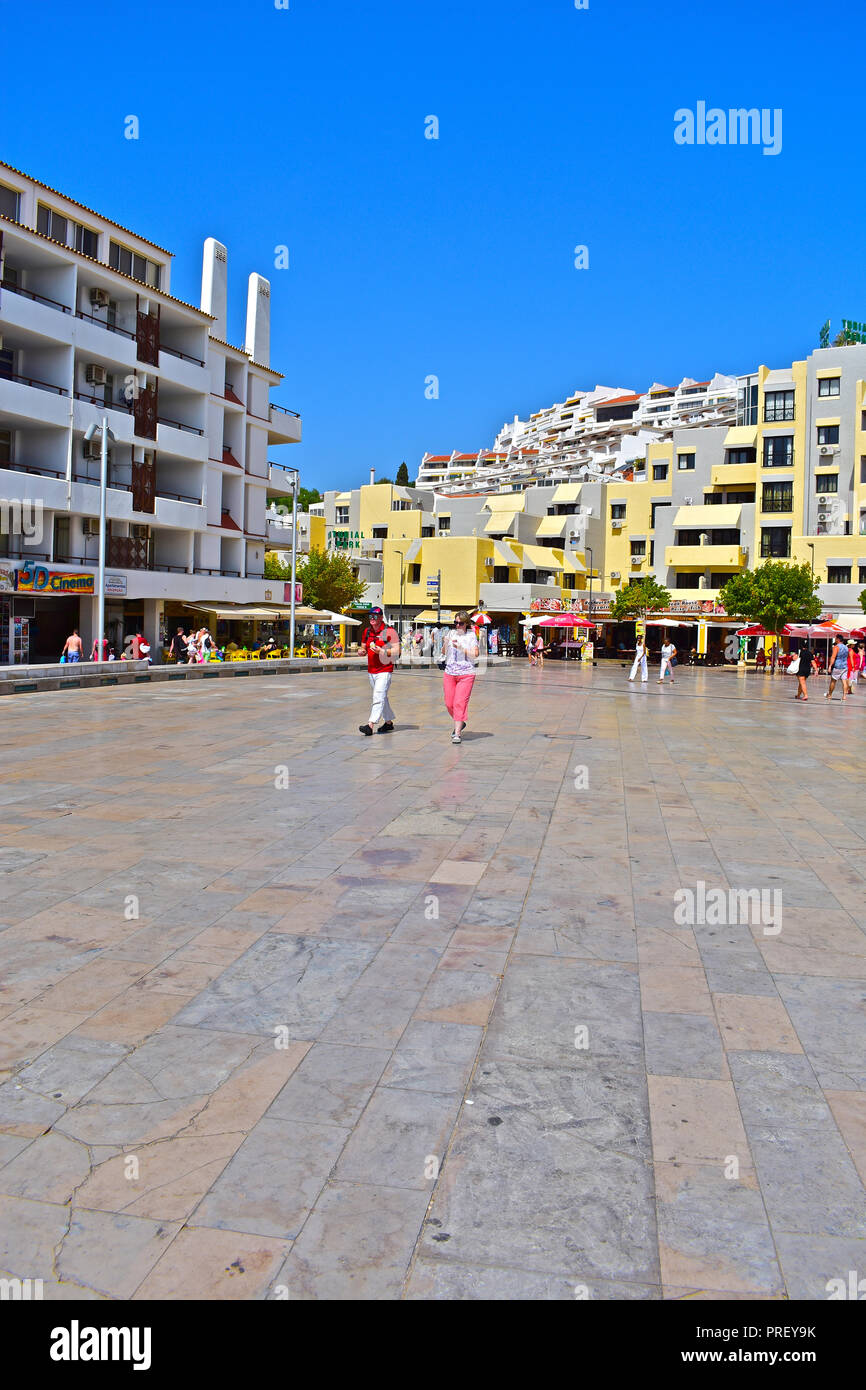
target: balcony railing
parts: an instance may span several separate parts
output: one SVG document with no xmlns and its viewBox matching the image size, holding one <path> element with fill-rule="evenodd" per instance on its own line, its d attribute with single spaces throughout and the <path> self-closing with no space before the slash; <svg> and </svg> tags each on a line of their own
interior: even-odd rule
<svg viewBox="0 0 866 1390">
<path fill-rule="evenodd" d="M 25 473 L 65 481 L 65 472 L 41 468 L 37 466 L 25 465 L 11 459 L 0 459 L 0 470 L 5 470 Z"/>
<path fill-rule="evenodd" d="M 168 346 L 161 341 L 159 345 L 159 350 L 179 359 L 190 362 L 201 367 L 205 367 L 205 362 L 191 355 Z"/>
<path fill-rule="evenodd" d="M 271 415 L 275 412 L 294 418 L 300 419 L 300 413 L 274 403 L 270 403 L 269 408 Z"/>
<path fill-rule="evenodd" d="M 115 401 L 108 401 L 103 397 L 96 396 L 91 393 L 76 391 L 74 394 L 75 399 L 84 401 L 95 404 L 101 408 L 120 411 L 130 414 L 133 410 L 133 403 L 124 399 L 119 399 Z"/>
<path fill-rule="evenodd" d="M 166 417 L 158 417 L 158 423 L 172 427 L 182 431 L 192 433 L 201 436 L 205 435 L 203 429 L 185 424 Z"/>
<path fill-rule="evenodd" d="M 11 279 L 3 278 L 0 282 L 0 288 L 5 289 L 34 301 L 59 310 L 70 315 L 72 311 L 69 306 L 33 291 L 26 289 Z"/>
<path fill-rule="evenodd" d="M 68 397 L 70 392 L 66 389 L 43 381 L 39 379 L 29 377 L 13 373 L 0 373 L 0 380 L 9 380 L 17 383 L 26 385 Z"/>
<path fill-rule="evenodd" d="M 136 334 L 111 323 L 92 314 L 85 311 L 76 310 L 74 317 L 92 322 L 97 326 L 124 337 L 133 341 L 136 339 Z"/>
<path fill-rule="evenodd" d="M 172 492 L 165 489 L 161 485 L 157 484 L 155 488 L 155 496 L 171 500 L 202 506 L 202 500 L 201 496 L 191 496 Z"/>
</svg>

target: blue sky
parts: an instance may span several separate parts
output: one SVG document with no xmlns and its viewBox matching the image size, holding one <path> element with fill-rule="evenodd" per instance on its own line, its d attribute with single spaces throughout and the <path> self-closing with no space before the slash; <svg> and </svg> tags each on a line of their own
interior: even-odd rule
<svg viewBox="0 0 866 1390">
<path fill-rule="evenodd" d="M 256 269 L 272 280 L 272 362 L 287 377 L 274 398 L 303 414 L 304 443 L 274 453 L 301 467 L 306 485 L 350 487 L 407 462 L 413 476 L 421 455 L 487 447 L 503 423 L 596 383 L 633 387 L 788 363 L 812 350 L 824 319 L 866 319 L 861 233 L 866 202 L 862 170 L 862 56 L 865 21 L 860 0 L 821 6 L 799 0 L 728 0 L 719 5 L 598 0 L 577 11 L 572 0 L 364 0 L 291 0 L 287 11 L 266 0 L 211 0 L 207 5 L 148 0 L 128 23 L 115 0 L 92 0 L 85 13 L 57 0 L 27 6 L 3 0 L 4 79 L 0 93 L 0 157 L 175 251 L 172 292 L 198 304 L 203 238 L 213 234 L 229 247 L 229 338 L 243 342 L 246 276 Z M 678 146 L 673 139 L 675 110 L 709 106 L 783 109 L 782 150 L 768 157 L 759 146 Z M 124 117 L 139 116 L 140 140 L 123 139 Z M 275 246 L 289 246 L 290 269 L 274 270 Z M 574 246 L 589 246 L 589 269 L 574 269 Z M 439 140 L 424 139 L 426 116 L 439 117 Z M 439 377 L 439 399 L 425 399 L 425 377 Z"/>
</svg>

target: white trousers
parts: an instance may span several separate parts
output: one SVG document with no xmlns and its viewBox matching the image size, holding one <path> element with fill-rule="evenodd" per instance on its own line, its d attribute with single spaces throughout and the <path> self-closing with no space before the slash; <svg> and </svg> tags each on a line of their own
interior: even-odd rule
<svg viewBox="0 0 866 1390">
<path fill-rule="evenodd" d="M 629 679 L 633 680 L 637 673 L 639 666 L 640 668 L 642 681 L 647 681 L 648 677 L 647 668 L 647 662 L 645 652 L 643 656 L 636 656 L 634 660 Z"/>
<path fill-rule="evenodd" d="M 670 679 L 673 680 L 673 668 L 668 657 L 662 656 L 661 661 L 660 675 L 659 680 L 663 681 L 666 671 L 670 673 Z"/>
<path fill-rule="evenodd" d="M 371 725 L 375 724 L 380 718 L 384 717 L 385 721 L 393 721 L 394 715 L 388 699 L 388 692 L 393 672 L 384 672 L 374 673 L 370 672 L 369 677 L 373 695 L 371 711 L 369 721 Z"/>
</svg>

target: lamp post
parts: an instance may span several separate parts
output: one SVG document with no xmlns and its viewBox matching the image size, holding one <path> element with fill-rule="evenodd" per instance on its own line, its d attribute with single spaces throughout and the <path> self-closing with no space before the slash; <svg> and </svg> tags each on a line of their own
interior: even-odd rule
<svg viewBox="0 0 866 1390">
<path fill-rule="evenodd" d="M 113 432 L 109 429 L 107 418 L 103 416 L 102 425 L 92 423 L 85 432 L 85 440 L 89 442 L 99 433 L 101 437 L 100 496 L 99 542 L 97 616 L 97 658 L 101 663 L 103 659 L 104 637 L 104 601 L 105 579 L 106 537 L 106 505 L 108 458 L 108 438 L 115 439 Z"/>
<path fill-rule="evenodd" d="M 296 603 L 297 534 L 297 510 L 299 479 L 298 468 L 292 469 L 293 477 L 292 497 L 293 501 L 291 579 L 290 606 L 290 654 L 294 657 L 295 645 Z"/>
<path fill-rule="evenodd" d="M 588 616 L 591 622 L 592 618 L 592 597 L 593 565 L 593 553 L 591 548 L 587 546 L 586 551 L 590 559 L 589 586 L 589 609 Z"/>
</svg>

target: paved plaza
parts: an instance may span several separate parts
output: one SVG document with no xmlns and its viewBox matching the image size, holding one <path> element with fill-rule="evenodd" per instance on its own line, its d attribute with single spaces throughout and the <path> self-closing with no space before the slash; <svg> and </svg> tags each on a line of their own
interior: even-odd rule
<svg viewBox="0 0 866 1390">
<path fill-rule="evenodd" d="M 398 672 L 392 686 L 397 732 L 365 741 L 356 730 L 370 707 L 367 674 L 351 671 L 6 697 L 0 705 L 0 1275 L 43 1279 L 45 1298 L 184 1299 L 827 1299 L 827 1281 L 866 1276 L 866 907 L 863 695 L 828 707 L 815 680 L 808 710 L 793 701 L 794 679 L 681 669 L 675 688 L 628 686 L 624 668 L 514 664 L 478 678 L 462 747 L 451 747 L 438 672 Z"/>
</svg>

